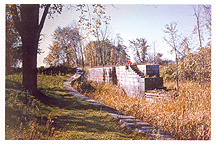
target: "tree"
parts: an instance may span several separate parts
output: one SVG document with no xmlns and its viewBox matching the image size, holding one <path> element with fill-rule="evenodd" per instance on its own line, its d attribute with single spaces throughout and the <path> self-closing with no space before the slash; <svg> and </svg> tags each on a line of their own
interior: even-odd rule
<svg viewBox="0 0 216 144">
<path fill-rule="evenodd" d="M 94 43 L 94 45 L 97 45 L 97 52 L 100 53 L 96 55 L 99 56 L 100 60 L 95 63 L 102 65 L 105 65 L 106 49 L 103 44 L 102 46 L 101 44 L 105 41 L 107 41 L 108 36 L 109 38 L 109 33 L 107 25 L 108 25 L 110 20 L 111 20 L 111 17 L 106 15 L 105 10 L 105 6 L 100 4 L 93 4 L 91 5 L 92 7 L 89 5 L 84 4 L 80 4 L 75 7 L 76 11 L 80 11 L 81 15 L 78 17 L 80 17 L 79 21 L 78 28 L 86 34 L 84 35 L 86 36 L 82 37 L 86 39 L 89 35 L 93 35 L 97 40 L 94 42 L 98 41 L 97 43 Z M 82 64 L 84 67 L 84 56 L 83 58 L 84 52 L 84 44 L 80 45 L 82 48 L 80 52 L 83 54 L 79 57 L 81 57 Z M 100 42 L 99 41 L 102 41 L 102 43 Z M 92 11 L 92 13 L 89 12 Z"/>
<path fill-rule="evenodd" d="M 208 32 L 210 37 L 208 38 L 210 41 L 211 37 L 210 39 L 211 35 L 211 29 L 212 31 L 211 24 L 211 5 L 202 5 L 203 9 L 204 9 L 203 13 L 203 17 L 204 25 L 206 28 Z"/>
<path fill-rule="evenodd" d="M 115 57 L 115 61 L 113 61 L 113 64 L 119 64 L 121 65 L 128 62 L 129 58 L 129 57 L 126 51 L 127 51 L 127 47 L 124 45 L 123 44 L 123 40 L 120 35 L 121 34 L 117 33 L 115 39 L 114 37 L 113 46 L 114 44 L 113 50 L 113 54 L 111 56 L 113 55 Z"/>
<path fill-rule="evenodd" d="M 31 94 L 35 96 L 37 95 L 37 57 L 38 45 L 41 31 L 44 25 L 45 20 L 48 14 L 52 17 L 54 13 L 58 13 L 61 14 L 63 6 L 64 5 L 58 4 L 52 4 L 54 5 L 48 4 L 43 5 L 35 4 L 24 4 L 18 5 L 12 4 L 14 5 L 10 5 L 10 13 L 12 14 L 12 18 L 14 22 L 14 25 L 22 39 L 22 45 L 23 67 L 23 85 L 26 90 Z M 79 11 L 80 9 L 81 11 L 80 23 L 82 23 L 81 21 L 89 21 L 91 24 L 90 20 L 86 19 L 85 18 L 84 13 L 89 11 L 84 11 L 83 8 L 87 6 L 85 5 L 77 5 Z M 40 8 L 44 9 L 41 19 L 39 21 L 39 13 Z M 101 8 L 102 10 L 103 6 L 101 5 L 93 5 L 97 12 L 97 8 Z M 105 11 L 101 11 L 104 16 Z"/>
<path fill-rule="evenodd" d="M 12 72 L 12 67 L 16 68 L 17 67 L 20 65 L 21 65 L 22 59 L 22 49 L 21 36 L 20 38 L 19 34 L 15 28 L 14 25 L 11 15 L 9 12 L 9 5 L 6 5 L 6 74 L 11 74 Z"/>
<path fill-rule="evenodd" d="M 85 37 L 82 37 L 83 33 L 82 32 L 84 31 L 80 30 L 79 31 L 77 34 L 80 36 L 77 36 L 81 39 L 78 40 L 78 47 L 79 47 L 78 51 L 79 61 L 79 65 L 83 67 L 85 66 L 85 58 L 84 58 L 85 44 L 86 42 Z"/>
<path fill-rule="evenodd" d="M 107 25 L 111 19 L 111 17 L 106 15 L 105 10 L 105 6 L 100 4 L 92 4 L 91 7 L 89 5 L 85 4 L 80 4 L 75 7 L 76 10 L 76 11 L 80 11 L 81 15 L 80 14 L 79 19 L 80 17 L 78 27 L 81 29 L 86 31 L 87 37 L 90 33 L 91 34 L 96 37 L 97 37 L 98 30 L 103 26 L 103 24 Z M 92 13 L 89 12 L 92 11 Z M 74 6 L 72 6 L 73 7 L 74 9 Z"/>
<path fill-rule="evenodd" d="M 151 63 L 162 65 L 166 62 L 164 61 L 160 58 L 164 55 L 162 53 L 156 52 L 159 50 L 156 49 L 157 45 L 156 46 L 156 41 L 153 41 L 152 45 L 151 46 L 153 50 L 153 51 L 152 55 L 151 53 L 148 53 L 148 62 Z"/>
<path fill-rule="evenodd" d="M 203 51 L 204 47 L 205 37 L 208 37 L 209 43 L 208 41 L 207 45 L 211 46 L 211 6 L 209 5 L 198 5 L 196 8 L 195 6 L 193 7 L 194 11 L 194 15 L 196 19 L 196 24 L 194 29 L 194 33 L 198 35 L 199 46 L 198 49 L 199 51 Z M 205 58 L 204 53 L 201 52 L 200 54 L 201 58 L 199 58 L 199 64 L 200 78 L 200 83 L 203 83 L 205 78 Z"/>
<path fill-rule="evenodd" d="M 94 35 L 96 39 L 95 44 L 99 58 L 99 65 L 106 65 L 107 53 L 110 50 L 108 50 L 109 48 L 107 44 L 110 43 L 109 40 L 110 32 L 106 23 L 103 27 L 96 27 L 94 33 Z"/>
<path fill-rule="evenodd" d="M 53 44 L 49 46 L 50 51 L 49 55 L 45 58 L 45 62 L 50 65 L 53 66 L 61 65 L 66 66 L 78 66 L 82 56 L 82 47 L 80 47 L 81 43 L 82 37 L 79 32 L 79 30 L 75 27 L 77 26 L 70 26 L 65 27 L 61 28 L 61 27 L 56 28 L 53 34 Z"/>
<path fill-rule="evenodd" d="M 157 62 L 156 57 L 156 41 L 154 41 L 153 44 L 153 61 L 156 65 Z"/>
<path fill-rule="evenodd" d="M 176 67 L 178 75 L 175 75 L 181 77 L 181 79 L 196 80 L 200 82 L 201 84 L 204 82 L 209 82 L 211 78 L 211 6 L 209 5 L 199 5 L 197 6 L 193 6 L 194 14 L 194 15 L 196 19 L 196 23 L 195 27 L 193 31 L 193 40 L 197 40 L 197 47 L 196 45 L 194 46 L 198 49 L 194 52 L 192 52 L 193 47 L 191 39 L 187 37 L 182 37 L 181 35 L 177 34 L 176 26 L 177 24 L 172 23 L 169 25 L 165 25 L 166 29 L 167 30 L 163 31 L 169 34 L 169 38 L 168 39 L 166 38 L 167 43 L 171 46 L 173 51 L 177 54 L 178 66 Z"/>
<path fill-rule="evenodd" d="M 92 66 L 91 67 L 95 65 L 95 63 L 97 63 L 96 59 L 97 57 L 96 56 L 97 54 L 95 49 L 94 48 L 95 46 L 93 45 L 95 45 L 93 41 L 89 42 L 85 47 L 85 49 L 84 56 L 85 54 L 86 65 Z"/>
<path fill-rule="evenodd" d="M 38 44 L 40 36 L 40 34 L 44 24 L 46 16 L 47 16 L 49 8 L 50 8 L 50 4 L 46 5 L 45 8 L 43 15 L 40 21 L 39 20 L 39 11 L 40 5 L 38 4 L 22 4 L 20 5 L 10 5 L 10 9 L 14 23 L 15 27 L 19 33 L 21 37 L 22 41 L 22 46 L 23 66 L 23 85 L 25 89 L 29 91 L 29 93 L 35 95 L 36 97 L 37 91 L 37 56 Z"/>
<path fill-rule="evenodd" d="M 113 65 L 126 63 L 128 61 L 129 57 L 126 52 L 126 47 L 123 45 L 119 44 L 115 45 L 115 42 L 112 42 L 108 39 L 100 41 L 91 41 L 86 45 L 85 50 L 85 54 L 86 64 L 92 66 L 90 67 L 94 66 L 103 65 L 101 66 L 108 65 Z M 100 52 L 101 50 L 102 52 L 102 53 Z M 102 56 L 99 55 L 103 54 L 102 55 Z"/>
<path fill-rule="evenodd" d="M 178 32 L 177 28 L 176 30 L 177 24 L 176 22 L 171 22 L 173 23 L 167 24 L 166 23 L 165 28 L 164 32 L 169 35 L 169 38 L 164 37 L 164 39 L 167 43 L 172 49 L 171 52 L 174 51 L 175 55 L 176 67 L 176 78 L 177 88 L 177 92 L 179 89 L 179 80 L 178 67 L 179 53 L 180 55 L 179 46 L 179 42 L 178 44 L 180 37 L 177 32 Z"/>
<path fill-rule="evenodd" d="M 162 59 L 160 58 L 164 55 L 161 53 L 157 53 L 156 57 L 155 58 L 156 63 L 160 65 L 162 65 L 164 63 Z"/>
<path fill-rule="evenodd" d="M 114 49 L 113 47 L 110 52 L 110 61 L 111 65 L 115 65 L 117 60 L 116 51 L 115 47 Z"/>
<path fill-rule="evenodd" d="M 121 65 L 126 63 L 130 60 L 130 56 L 127 54 L 125 49 L 127 48 L 125 48 L 121 51 L 120 60 L 119 64 Z"/>
<path fill-rule="evenodd" d="M 129 40 L 130 44 L 130 46 L 134 52 L 136 61 L 139 63 L 143 63 L 146 62 L 147 48 L 150 46 L 147 44 L 147 40 L 143 38 L 136 38 L 136 40 Z"/>
<path fill-rule="evenodd" d="M 92 66 L 105 65 L 109 64 L 110 60 L 110 52 L 113 46 L 110 42 L 109 40 L 105 41 L 91 41 L 87 44 L 85 48 L 85 52 L 86 64 L 91 66 L 92 68 Z"/>
<path fill-rule="evenodd" d="M 201 12 L 201 5 L 198 5 L 197 10 L 196 7 L 192 7 L 194 8 L 194 13 L 196 20 L 196 26 L 194 30 L 196 34 L 197 33 L 198 34 L 199 46 L 201 49 L 203 47 L 203 43 L 202 45 L 204 39 L 203 38 L 202 29 L 201 31 L 202 27 Z"/>
<path fill-rule="evenodd" d="M 117 60 L 117 56 L 118 52 L 116 47 L 114 43 L 109 39 L 111 33 L 108 28 L 108 26 L 107 24 L 100 28 L 96 28 L 95 31 L 94 35 L 96 39 L 96 41 L 90 41 L 86 47 L 85 52 L 86 63 L 88 63 L 88 65 L 95 66 L 100 65 L 102 66 L 112 64 L 116 64 Z"/>
</svg>

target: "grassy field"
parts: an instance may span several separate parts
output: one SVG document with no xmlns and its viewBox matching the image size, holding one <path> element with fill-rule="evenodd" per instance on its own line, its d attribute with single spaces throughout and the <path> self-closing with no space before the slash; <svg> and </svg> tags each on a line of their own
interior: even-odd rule
<svg viewBox="0 0 216 144">
<path fill-rule="evenodd" d="M 134 97 L 130 97 L 126 95 L 122 89 L 118 87 L 108 83 L 89 83 L 86 85 L 87 89 L 85 95 L 118 110 L 126 114 L 131 115 L 148 122 L 153 125 L 168 131 L 174 134 L 177 139 L 188 140 L 211 140 L 211 90 L 210 83 L 202 86 L 195 82 L 185 81 L 187 82 L 181 82 L 180 85 L 178 96 L 174 96 L 169 99 L 162 99 L 154 103 L 146 102 L 145 99 L 141 100 Z M 170 89 L 174 89 L 175 83 L 173 82 L 167 82 L 163 85 Z M 171 91 L 171 95 L 176 95 L 176 91 Z"/>
<path fill-rule="evenodd" d="M 98 108 L 88 103 L 82 99 L 78 99 L 65 90 L 62 84 L 69 76 L 59 76 L 61 75 L 54 76 L 38 75 L 38 88 L 40 92 L 38 93 L 39 99 L 36 99 L 32 96 L 27 93 L 22 91 L 22 74 L 15 74 L 6 76 L 6 83 L 5 108 L 6 112 L 5 119 L 5 139 L 19 139 L 30 140 L 34 139 L 46 140 L 44 139 L 53 140 L 86 140 L 110 140 L 114 139 L 117 140 L 142 139 L 146 139 L 146 137 L 142 135 L 135 133 L 128 129 L 122 126 L 117 120 L 113 118 L 105 112 Z"/>
</svg>

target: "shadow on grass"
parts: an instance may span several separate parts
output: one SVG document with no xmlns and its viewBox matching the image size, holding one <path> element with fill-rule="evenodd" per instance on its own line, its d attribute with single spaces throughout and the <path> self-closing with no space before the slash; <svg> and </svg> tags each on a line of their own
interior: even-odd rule
<svg viewBox="0 0 216 144">
<path fill-rule="evenodd" d="M 53 107 L 57 107 L 61 109 L 57 112 L 53 114 L 53 119 L 54 123 L 51 125 L 54 126 L 56 130 L 57 129 L 64 129 L 64 131 L 73 131 L 72 134 L 77 132 L 80 133 L 86 133 L 88 136 L 88 133 L 95 133 L 98 135 L 105 135 L 105 133 L 112 133 L 117 137 L 121 137 L 121 139 L 131 139 L 132 137 L 132 131 L 129 130 L 125 128 L 120 127 L 120 125 L 117 120 L 108 115 L 102 109 L 102 107 L 95 106 L 91 104 L 90 104 L 84 100 L 73 96 L 65 96 L 61 98 L 54 98 L 47 96 L 41 92 L 39 92 L 40 96 L 39 100 L 45 105 L 47 105 Z M 101 138 L 87 136 L 83 139 L 99 139 Z M 44 119 L 44 125 L 46 120 L 47 119 Z M 107 138 L 110 139 L 112 138 Z"/>
<path fill-rule="evenodd" d="M 8 88 L 20 90 L 22 90 L 22 84 L 19 82 L 13 80 L 7 79 L 6 79 L 5 83 L 5 87 Z"/>
<path fill-rule="evenodd" d="M 84 100 L 80 98 L 76 98 L 75 96 L 71 96 L 70 94 L 58 94 L 58 97 L 60 98 L 51 97 L 44 94 L 43 92 L 39 91 L 38 92 L 38 100 L 45 105 L 47 105 L 51 107 L 56 107 L 67 110 L 73 110 L 75 109 L 84 110 L 91 109 L 98 110 L 102 109 L 99 107 L 93 106 L 95 105 L 90 104 Z M 54 92 L 53 94 L 55 95 Z"/>
<path fill-rule="evenodd" d="M 25 93 L 22 93 L 20 89 L 21 85 L 22 84 L 7 80 L 7 86 L 5 87 L 16 89 L 16 90 L 9 89 L 7 93 L 6 101 L 8 101 L 6 107 L 6 120 L 5 125 L 9 126 L 6 130 L 7 139 L 11 139 L 11 135 L 9 132 L 14 129 L 15 131 L 20 129 L 21 123 L 26 129 L 31 130 L 29 121 L 35 121 L 38 125 L 37 130 L 42 131 L 44 135 L 47 133 L 47 124 L 53 121 L 52 125 L 55 129 L 56 132 L 61 131 L 61 135 L 66 135 L 70 132 L 71 137 L 65 139 L 132 139 L 133 137 L 132 131 L 129 130 L 121 126 L 118 121 L 103 111 L 103 107 L 99 106 L 95 106 L 83 99 L 73 96 L 67 91 L 56 86 L 44 88 L 39 89 L 36 99 L 35 104 L 33 104 L 33 98 L 28 97 L 29 102 L 28 105 L 24 103 L 25 101 Z M 9 100 L 15 103 L 11 104 L 10 105 Z M 16 98 L 20 100 L 18 104 Z M 27 106 L 28 113 L 26 113 L 26 108 Z M 51 137 L 55 137 L 54 135 L 50 134 Z M 40 100 L 40 104 L 36 102 Z M 13 96 L 13 99 L 9 99 Z M 45 127 L 42 129 L 39 127 Z M 43 132 L 44 128 L 46 131 Z M 74 136 L 78 135 L 78 137 Z M 22 133 L 19 134 L 22 135 Z"/>
</svg>

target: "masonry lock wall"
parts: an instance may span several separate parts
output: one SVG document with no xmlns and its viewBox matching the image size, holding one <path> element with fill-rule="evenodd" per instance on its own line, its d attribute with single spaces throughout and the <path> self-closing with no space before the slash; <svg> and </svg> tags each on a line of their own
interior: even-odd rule
<svg viewBox="0 0 216 144">
<path fill-rule="evenodd" d="M 133 66 L 133 65 L 128 67 L 128 69 L 124 66 L 109 67 L 97 68 L 89 68 L 88 70 L 88 74 L 87 79 L 90 81 L 105 82 L 109 82 L 117 85 L 123 88 L 127 95 L 134 96 L 144 96 L 145 94 L 145 90 L 163 88 L 163 78 L 159 76 L 159 65 L 141 65 Z"/>
</svg>

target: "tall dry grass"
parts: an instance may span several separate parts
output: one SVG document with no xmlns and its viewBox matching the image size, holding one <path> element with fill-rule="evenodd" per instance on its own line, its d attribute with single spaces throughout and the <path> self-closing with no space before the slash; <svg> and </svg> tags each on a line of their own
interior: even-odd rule
<svg viewBox="0 0 216 144">
<path fill-rule="evenodd" d="M 178 96 L 167 99 L 162 99 L 155 102 L 149 102 L 145 101 L 145 97 L 141 100 L 135 97 L 130 97 L 126 95 L 122 89 L 118 87 L 108 83 L 90 83 L 92 91 L 88 91 L 85 95 L 107 105 L 116 109 L 126 114 L 134 116 L 139 119 L 146 121 L 153 125 L 170 132 L 175 135 L 178 139 L 191 140 L 207 140 L 211 139 L 211 90 L 210 85 L 201 86 L 197 83 L 193 82 L 182 82 L 180 86 Z M 175 82 L 166 82 L 165 86 L 169 88 L 173 88 Z"/>
</svg>

